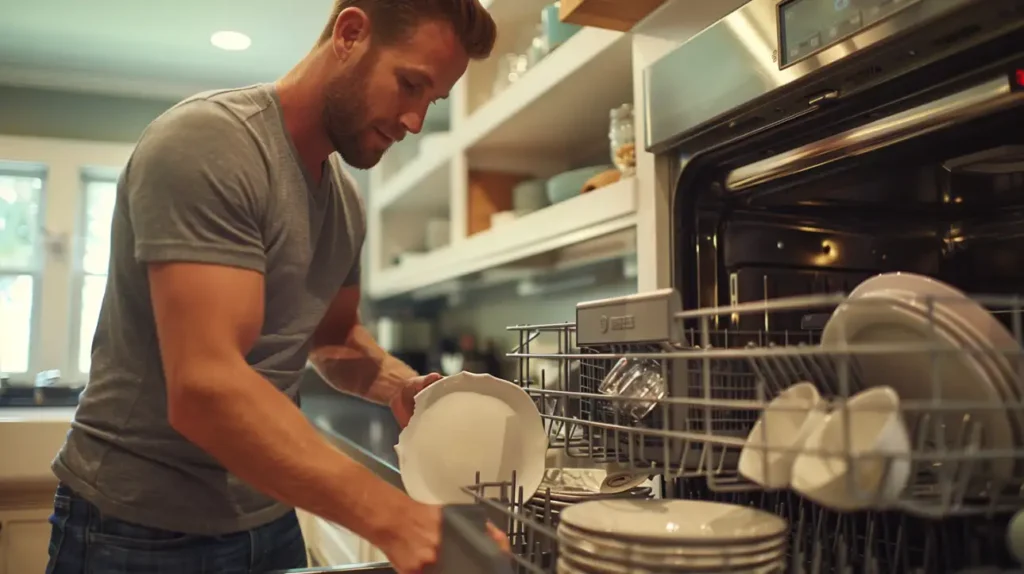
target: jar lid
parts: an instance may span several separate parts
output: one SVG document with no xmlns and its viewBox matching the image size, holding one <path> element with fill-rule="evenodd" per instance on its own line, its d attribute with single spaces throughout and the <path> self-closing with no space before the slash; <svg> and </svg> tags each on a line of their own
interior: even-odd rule
<svg viewBox="0 0 1024 574">
<path fill-rule="evenodd" d="M 625 103 L 617 107 L 610 110 L 610 117 L 613 119 L 621 119 L 627 117 L 632 116 L 633 112 L 633 107 L 631 103 Z"/>
</svg>

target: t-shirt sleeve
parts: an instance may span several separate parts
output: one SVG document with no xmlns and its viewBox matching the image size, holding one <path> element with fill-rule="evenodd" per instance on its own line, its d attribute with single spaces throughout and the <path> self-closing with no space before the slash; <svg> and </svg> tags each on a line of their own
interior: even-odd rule
<svg viewBox="0 0 1024 574">
<path fill-rule="evenodd" d="M 254 140 L 240 120 L 217 103 L 201 100 L 179 105 L 154 122 L 140 140 L 126 170 L 125 179 L 130 215 L 135 236 L 134 252 L 137 260 L 145 263 L 175 261 L 217 264 L 265 272 L 266 258 L 261 226 L 269 187 L 266 164 Z"/>
<path fill-rule="evenodd" d="M 358 242 L 354 248 L 354 261 L 351 268 L 342 285 L 346 287 L 359 286 L 361 282 L 362 252 L 365 245 L 366 227 L 366 211 L 362 195 L 354 178 L 342 168 L 342 184 L 344 188 L 342 192 L 344 196 L 352 198 L 351 202 L 346 201 L 346 204 L 351 205 L 355 208 L 356 212 L 351 219 L 355 227 L 355 236 Z"/>
</svg>

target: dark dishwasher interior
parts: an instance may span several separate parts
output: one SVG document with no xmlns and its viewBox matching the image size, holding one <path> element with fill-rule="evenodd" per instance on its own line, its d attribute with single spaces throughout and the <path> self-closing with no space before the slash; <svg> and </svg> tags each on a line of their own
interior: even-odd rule
<svg viewBox="0 0 1024 574">
<path fill-rule="evenodd" d="M 1024 114 L 1015 111 L 838 161 L 823 169 L 792 176 L 740 192 L 725 190 L 724 177 L 735 167 L 761 158 L 754 154 L 734 154 L 732 160 L 706 170 L 693 186 L 677 191 L 682 196 L 691 195 L 695 201 L 677 200 L 677 283 L 686 309 L 809 294 L 847 292 L 868 277 L 881 272 L 906 271 L 933 276 L 970 293 L 1007 294 L 1024 293 L 1024 252 L 1019 245 L 1024 225 Z M 772 317 L 771 331 L 798 329 L 807 324 L 806 316 Z M 765 324 L 741 324 L 755 317 L 747 315 L 739 323 L 720 327 L 741 330 L 766 328 Z"/>
</svg>

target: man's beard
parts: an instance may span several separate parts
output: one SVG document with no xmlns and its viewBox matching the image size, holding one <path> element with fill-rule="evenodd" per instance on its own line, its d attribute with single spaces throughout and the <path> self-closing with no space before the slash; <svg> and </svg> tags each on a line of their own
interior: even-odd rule
<svg viewBox="0 0 1024 574">
<path fill-rule="evenodd" d="M 379 163 L 382 153 L 363 146 L 363 135 L 369 130 L 368 81 L 377 59 L 376 52 L 371 52 L 353 69 L 332 79 L 326 87 L 324 112 L 324 123 L 328 137 L 333 147 L 347 164 L 358 169 L 368 169 Z"/>
</svg>

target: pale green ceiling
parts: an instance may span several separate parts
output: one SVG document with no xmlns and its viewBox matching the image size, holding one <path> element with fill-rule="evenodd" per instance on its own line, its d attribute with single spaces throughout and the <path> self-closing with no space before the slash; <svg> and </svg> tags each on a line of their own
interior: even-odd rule
<svg viewBox="0 0 1024 574">
<path fill-rule="evenodd" d="M 314 43 L 330 12 L 331 0 L 0 0 L 0 83 L 123 94 L 180 97 L 198 89 L 236 86 L 272 80 L 300 59 Z M 217 30 L 236 30 L 252 37 L 251 49 L 241 52 L 225 52 L 210 45 L 209 37 Z"/>
</svg>

